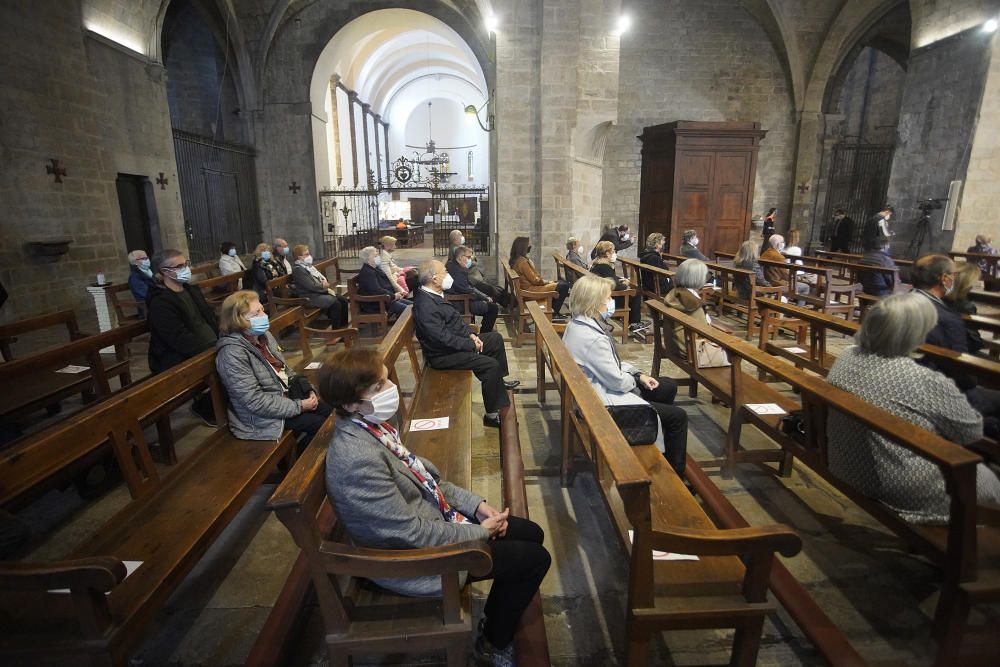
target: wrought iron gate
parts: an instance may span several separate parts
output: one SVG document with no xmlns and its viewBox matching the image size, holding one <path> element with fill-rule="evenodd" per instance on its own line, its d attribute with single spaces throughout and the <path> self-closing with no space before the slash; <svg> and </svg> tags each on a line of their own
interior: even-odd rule
<svg viewBox="0 0 1000 667">
<path fill-rule="evenodd" d="M 851 252 L 863 252 L 862 238 L 865 221 L 879 211 L 885 203 L 893 157 L 894 145 L 863 145 L 842 143 L 834 146 L 829 178 L 829 186 L 823 218 L 824 224 L 829 227 L 833 211 L 842 207 L 855 222 L 850 247 Z"/>
<path fill-rule="evenodd" d="M 224 241 L 233 241 L 241 254 L 251 252 L 262 236 L 258 207 L 253 149 L 247 147 L 224 143 L 175 129 L 173 133 L 179 184 L 191 262 L 198 263 L 218 257 L 218 247 Z"/>
</svg>

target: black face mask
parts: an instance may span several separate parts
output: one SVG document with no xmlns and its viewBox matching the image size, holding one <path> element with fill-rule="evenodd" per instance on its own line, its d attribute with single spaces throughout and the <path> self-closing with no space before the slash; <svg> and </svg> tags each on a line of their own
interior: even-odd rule
<svg viewBox="0 0 1000 667">
<path fill-rule="evenodd" d="M 530 252 L 532 248 L 531 246 L 528 246 L 526 250 L 526 254 Z"/>
</svg>

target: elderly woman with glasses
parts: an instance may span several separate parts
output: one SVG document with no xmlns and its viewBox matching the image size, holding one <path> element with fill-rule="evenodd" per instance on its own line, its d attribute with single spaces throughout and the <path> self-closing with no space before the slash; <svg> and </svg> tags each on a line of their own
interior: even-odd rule
<svg viewBox="0 0 1000 667">
<path fill-rule="evenodd" d="M 885 298 L 870 310 L 855 337 L 855 344 L 840 354 L 826 378 L 829 382 L 867 402 L 960 445 L 967 445 L 983 438 L 983 419 L 951 379 L 940 373 L 917 363 L 913 354 L 938 321 L 934 305 L 918 293 L 910 292 Z M 950 500 L 941 471 L 933 462 L 893 442 L 846 415 L 831 410 L 827 425 L 828 453 L 831 472 L 861 492 L 889 506 L 907 520 L 916 523 L 935 523 L 948 521 Z M 1000 481 L 990 468 L 981 463 L 977 469 L 977 498 L 993 503 L 1000 502 Z"/>
</svg>

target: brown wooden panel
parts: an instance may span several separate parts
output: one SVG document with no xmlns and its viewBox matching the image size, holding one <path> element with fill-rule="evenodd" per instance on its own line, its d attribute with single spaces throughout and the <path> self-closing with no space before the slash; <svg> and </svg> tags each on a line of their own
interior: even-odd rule
<svg viewBox="0 0 1000 667">
<path fill-rule="evenodd" d="M 683 192 L 691 189 L 708 190 L 711 186 L 713 171 L 714 153 L 686 151 L 681 151 L 678 155 L 681 167 L 678 171 L 678 186 Z"/>
</svg>

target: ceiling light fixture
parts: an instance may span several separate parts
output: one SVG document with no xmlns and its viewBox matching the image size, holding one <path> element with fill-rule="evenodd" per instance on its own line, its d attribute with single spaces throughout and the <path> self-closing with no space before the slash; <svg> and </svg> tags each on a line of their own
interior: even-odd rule
<svg viewBox="0 0 1000 667">
<path fill-rule="evenodd" d="M 495 127 L 495 119 L 493 114 L 489 113 L 487 115 L 486 123 L 484 124 L 479 115 L 479 112 L 489 104 L 490 100 L 489 98 L 482 106 L 478 108 L 470 104 L 465 107 L 465 111 L 468 120 L 474 117 L 482 129 L 486 132 L 491 132 Z"/>
<path fill-rule="evenodd" d="M 631 27 L 631 17 L 627 14 L 623 14 L 619 16 L 615 32 L 616 34 L 620 35 L 628 31 Z"/>
<path fill-rule="evenodd" d="M 1000 24 L 996 18 L 988 20 L 983 24 L 982 32 L 991 33 L 995 32 Z"/>
<path fill-rule="evenodd" d="M 485 26 L 487 30 L 490 34 L 496 33 L 499 25 L 499 21 L 496 15 L 491 13 L 485 19 Z"/>
</svg>

